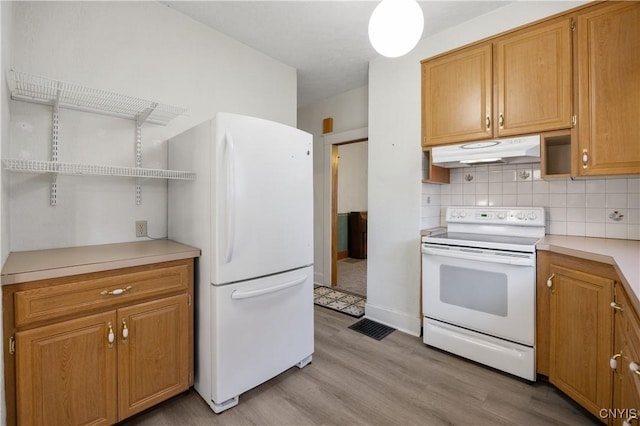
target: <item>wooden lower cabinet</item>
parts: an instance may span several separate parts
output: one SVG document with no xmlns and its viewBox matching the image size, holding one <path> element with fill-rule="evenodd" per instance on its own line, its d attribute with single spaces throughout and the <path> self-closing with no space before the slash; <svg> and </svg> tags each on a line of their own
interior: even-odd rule
<svg viewBox="0 0 640 426">
<path fill-rule="evenodd" d="M 618 285 L 616 289 L 616 303 L 615 324 L 615 352 L 613 358 L 615 362 L 613 387 L 613 410 L 607 411 L 607 416 L 612 420 L 611 425 L 623 425 L 625 421 L 632 425 L 636 426 L 640 424 L 640 370 L 640 320 L 634 311 L 622 286 Z"/>
<path fill-rule="evenodd" d="M 150 302 L 119 310 L 117 322 L 120 328 L 120 335 L 118 341 L 118 350 L 119 418 L 123 419 L 150 407 L 189 388 L 188 313 L 188 297 L 187 294 Z M 125 323 L 128 330 L 128 338 L 124 337 L 122 333 Z"/>
<path fill-rule="evenodd" d="M 58 425 L 77 424 L 107 425 L 117 422 L 117 352 L 115 346 L 108 347 L 108 324 L 115 324 L 116 316 L 114 311 L 16 333 L 16 361 L 18 420 L 20 425 Z"/>
<path fill-rule="evenodd" d="M 601 408 L 609 406 L 611 399 L 611 373 L 606 367 L 613 349 L 613 315 L 610 304 L 613 300 L 613 280 L 560 266 L 552 263 L 550 269 L 552 278 L 550 319 L 551 325 L 549 381 L 596 416 L 600 413 Z"/>
<path fill-rule="evenodd" d="M 626 420 L 633 426 L 640 426 L 640 376 L 640 319 L 614 268 L 610 265 L 546 251 L 539 251 L 537 270 L 537 319 L 536 349 L 537 373 L 549 376 L 549 381 L 604 423 L 611 425 L 623 425 Z"/>
<path fill-rule="evenodd" d="M 3 292 L 5 338 L 15 341 L 15 352 L 5 355 L 5 369 L 7 401 L 7 425 L 111 425 L 188 389 L 193 379 L 193 259 L 139 267 L 5 286 Z M 20 327 L 25 309 L 31 312 L 46 312 L 47 320 Z M 80 290 L 86 287 L 95 289 L 95 304 L 81 290 L 81 304 L 69 294 L 68 289 Z M 52 307 L 48 298 L 66 300 L 73 315 L 66 314 L 64 306 Z M 150 281 L 157 283 L 151 292 Z"/>
</svg>

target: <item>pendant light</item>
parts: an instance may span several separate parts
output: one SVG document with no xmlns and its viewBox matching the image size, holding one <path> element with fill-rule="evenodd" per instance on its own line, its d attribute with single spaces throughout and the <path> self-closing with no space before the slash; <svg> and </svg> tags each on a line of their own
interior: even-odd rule
<svg viewBox="0 0 640 426">
<path fill-rule="evenodd" d="M 384 56 L 393 58 L 404 55 L 412 50 L 421 38 L 424 26 L 424 19 L 421 7 L 416 0 L 382 0 L 375 8 L 370 18 L 368 29 L 369 38 L 372 45 L 377 52 Z"/>
</svg>

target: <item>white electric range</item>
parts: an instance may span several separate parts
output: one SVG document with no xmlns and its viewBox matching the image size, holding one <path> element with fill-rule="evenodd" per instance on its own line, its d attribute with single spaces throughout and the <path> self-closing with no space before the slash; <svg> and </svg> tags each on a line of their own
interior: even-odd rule
<svg viewBox="0 0 640 426">
<path fill-rule="evenodd" d="M 447 229 L 444 233 L 427 236 L 422 238 L 423 338 L 425 343 L 529 380 L 535 380 L 535 322 L 536 242 L 545 235 L 545 213 L 543 208 L 491 207 L 448 207 L 446 214 Z"/>
</svg>

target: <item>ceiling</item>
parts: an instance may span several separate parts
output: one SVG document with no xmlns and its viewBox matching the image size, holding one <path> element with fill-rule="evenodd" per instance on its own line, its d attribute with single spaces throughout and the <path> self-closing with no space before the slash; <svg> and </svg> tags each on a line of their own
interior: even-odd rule
<svg viewBox="0 0 640 426">
<path fill-rule="evenodd" d="M 248 1 L 236 0 L 232 1 L 162 1 L 165 5 L 178 11 L 267 55 L 297 69 L 298 83 L 298 106 L 303 106 L 320 101 L 337 94 L 368 84 L 368 62 L 379 56 L 370 45 L 367 32 L 369 18 L 378 1 L 356 1 Z M 509 1 L 419 1 L 425 17 L 424 38 L 510 3 Z"/>
</svg>

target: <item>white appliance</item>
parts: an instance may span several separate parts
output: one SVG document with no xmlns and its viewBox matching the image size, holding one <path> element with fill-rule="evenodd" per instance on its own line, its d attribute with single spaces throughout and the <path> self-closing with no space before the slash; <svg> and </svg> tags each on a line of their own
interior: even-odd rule
<svg viewBox="0 0 640 426">
<path fill-rule="evenodd" d="M 294 128 L 262 119 L 219 112 L 213 120 L 205 122 L 169 140 L 169 167 L 195 171 L 198 177 L 193 182 L 175 181 L 169 182 L 168 205 L 168 234 L 171 239 L 201 248 L 202 253 L 196 268 L 195 310 L 196 322 L 195 389 L 217 413 L 237 405 L 240 394 L 268 380 L 293 366 L 303 367 L 311 361 L 314 348 L 313 321 L 313 241 L 312 135 Z"/>
<path fill-rule="evenodd" d="M 477 207 L 448 207 L 446 213 L 447 229 L 445 233 L 422 237 L 423 341 L 427 344 L 535 382 L 535 328 L 536 242 L 545 235 L 545 213 L 543 208 Z"/>
<path fill-rule="evenodd" d="M 437 146 L 432 148 L 432 163 L 440 167 L 451 168 L 469 167 L 478 164 L 506 164 L 529 163 L 540 162 L 540 135 L 534 135 L 521 137 L 468 143 L 452 145 Z"/>
</svg>

